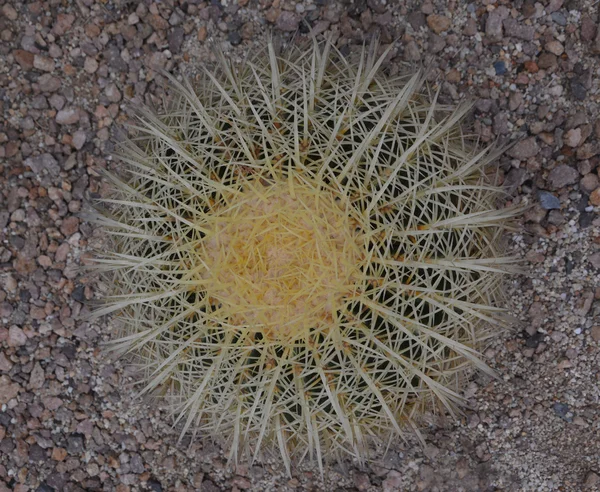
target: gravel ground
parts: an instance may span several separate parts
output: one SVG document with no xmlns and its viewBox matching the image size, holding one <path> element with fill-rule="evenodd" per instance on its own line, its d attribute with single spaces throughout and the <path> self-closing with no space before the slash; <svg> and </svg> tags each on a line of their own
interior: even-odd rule
<svg viewBox="0 0 600 492">
<path fill-rule="evenodd" d="M 600 166 L 600 83 L 598 2 L 590 0 L 481 0 L 467 1 L 359 0 L 245 0 L 199 1 L 59 0 L 0 3 L 0 185 L 0 491 L 214 491 L 218 490 L 479 491 L 600 490 Z M 177 445 L 177 435 L 162 412 L 132 400 L 131 379 L 118 361 L 111 361 L 98 349 L 109 327 L 83 321 L 87 302 L 102 287 L 78 268 L 89 258 L 88 248 L 102 238 L 77 215 L 89 199 L 103 192 L 98 170 L 116 165 L 108 157 L 130 109 L 142 103 L 159 105 L 165 84 L 157 70 L 192 73 L 200 61 L 211 58 L 210 41 L 239 59 L 269 33 L 278 38 L 302 38 L 307 27 L 336 36 L 338 46 L 352 47 L 377 32 L 383 44 L 393 43 L 390 67 L 406 61 L 430 66 L 448 101 L 471 97 L 475 102 L 474 125 L 483 142 L 518 141 L 499 162 L 504 183 L 517 200 L 535 204 L 522 221 L 522 232 L 509 239 L 515 252 L 526 260 L 526 274 L 511 283 L 514 329 L 502 335 L 484 354 L 501 379 L 475 378 L 466 391 L 468 410 L 460 421 L 432 419 L 423 431 L 427 444 L 424 448 L 411 437 L 396 442 L 384 457 L 362 470 L 349 462 L 327 468 L 324 478 L 306 464 L 288 477 L 275 459 L 229 469 L 219 447 L 198 439 Z"/>
</svg>

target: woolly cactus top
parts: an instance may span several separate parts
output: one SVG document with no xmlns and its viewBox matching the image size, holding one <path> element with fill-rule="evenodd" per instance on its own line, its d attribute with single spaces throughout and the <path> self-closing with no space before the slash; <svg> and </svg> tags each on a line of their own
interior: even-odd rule
<svg viewBox="0 0 600 492">
<path fill-rule="evenodd" d="M 346 452 L 361 460 L 369 456 L 369 447 L 399 434 L 406 423 L 417 423 L 422 412 L 444 407 L 451 411 L 460 403 L 460 378 L 474 365 L 486 369 L 475 352 L 500 323 L 498 303 L 501 275 L 513 260 L 503 257 L 498 241 L 514 209 L 495 209 L 500 190 L 486 178 L 482 168 L 496 156 L 487 151 L 475 149 L 461 131 L 460 122 L 468 109 L 440 106 L 420 75 L 387 77 L 379 70 L 384 58 L 365 48 L 360 56 L 347 60 L 328 43 L 290 49 L 278 55 L 272 45 L 237 68 L 224 60 L 193 83 L 172 81 L 174 102 L 162 115 L 145 111 L 136 128 L 138 135 L 123 147 L 124 173 L 110 176 L 113 193 L 96 219 L 110 235 L 112 249 L 97 256 L 98 268 L 107 274 L 113 292 L 96 314 L 116 313 L 114 349 L 130 354 L 140 367 L 144 393 L 161 391 L 183 429 L 225 438 L 235 460 L 240 451 L 256 459 L 262 450 L 277 448 L 288 468 L 294 457 L 313 456 L 320 463 L 328 456 Z"/>
<path fill-rule="evenodd" d="M 241 192 L 232 196 L 206 217 L 207 234 L 197 251 L 207 267 L 203 275 L 206 280 L 203 286 L 211 304 L 219 306 L 218 312 L 222 322 L 257 331 L 270 340 L 284 340 L 289 343 L 298 338 L 306 338 L 313 330 L 327 331 L 339 325 L 338 314 L 347 300 L 357 294 L 357 282 L 360 278 L 360 260 L 365 257 L 358 243 L 353 226 L 356 222 L 349 204 L 341 205 L 334 192 L 323 189 L 314 183 L 305 183 L 295 179 L 283 182 L 249 179 Z"/>
</svg>

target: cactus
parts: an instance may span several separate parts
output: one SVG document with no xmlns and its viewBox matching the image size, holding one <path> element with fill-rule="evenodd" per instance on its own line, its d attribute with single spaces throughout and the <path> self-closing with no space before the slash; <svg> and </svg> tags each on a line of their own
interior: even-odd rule
<svg viewBox="0 0 600 492">
<path fill-rule="evenodd" d="M 140 370 L 141 394 L 161 395 L 184 434 L 191 431 L 226 439 L 232 461 L 243 455 L 255 460 L 264 449 L 280 453 L 288 470 L 293 462 L 310 456 L 321 466 L 329 457 L 349 454 L 360 461 L 369 458 L 371 447 L 418 425 L 423 412 L 456 411 L 461 405 L 461 384 L 473 367 L 489 371 L 478 355 L 485 342 L 502 327 L 502 279 L 514 261 L 503 253 L 500 238 L 518 209 L 496 207 L 502 192 L 485 170 L 499 152 L 480 148 L 461 128 L 470 105 L 444 106 L 422 74 L 386 76 L 381 69 L 384 60 L 371 45 L 355 57 L 345 58 L 331 43 L 312 42 L 311 46 L 277 51 L 272 44 L 237 67 L 219 55 L 216 68 L 204 70 L 194 83 L 170 78 L 172 101 L 160 115 L 144 109 L 133 129 L 136 134 L 120 150 L 123 172 L 107 175 L 112 190 L 93 218 L 107 233 L 109 248 L 96 256 L 96 267 L 105 275 L 112 290 L 95 315 L 115 314 L 113 350 L 128 355 Z"/>
</svg>

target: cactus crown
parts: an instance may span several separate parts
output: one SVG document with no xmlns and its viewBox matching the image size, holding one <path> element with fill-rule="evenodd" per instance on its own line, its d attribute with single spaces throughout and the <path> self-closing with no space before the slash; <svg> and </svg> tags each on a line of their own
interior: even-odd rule
<svg viewBox="0 0 600 492">
<path fill-rule="evenodd" d="M 513 260 L 502 255 L 498 241 L 515 209 L 496 210 L 500 190 L 482 172 L 497 154 L 474 148 L 459 126 L 469 106 L 447 107 L 437 103 L 420 75 L 384 77 L 380 69 L 386 54 L 376 58 L 374 49 L 364 49 L 356 59 L 346 59 L 329 43 L 315 43 L 307 49 L 291 48 L 278 55 L 272 45 L 237 68 L 222 58 L 214 71 L 205 70 L 196 83 L 172 81 L 174 99 L 168 110 L 158 116 L 146 110 L 134 129 L 139 133 L 122 148 L 123 174 L 109 176 L 113 193 L 95 219 L 109 233 L 112 249 L 97 256 L 97 267 L 107 274 L 113 291 L 96 315 L 114 312 L 118 319 L 113 349 L 132 355 L 142 371 L 143 393 L 161 390 L 184 429 L 226 437 L 234 460 L 242 450 L 254 457 L 269 445 L 279 450 L 288 469 L 293 457 L 311 456 L 321 464 L 327 456 L 346 452 L 360 459 L 367 457 L 369 444 L 400 433 L 405 422 L 415 423 L 422 412 L 444 407 L 452 412 L 460 402 L 460 379 L 472 365 L 485 369 L 476 352 L 501 323 L 497 305 L 502 276 Z"/>
</svg>

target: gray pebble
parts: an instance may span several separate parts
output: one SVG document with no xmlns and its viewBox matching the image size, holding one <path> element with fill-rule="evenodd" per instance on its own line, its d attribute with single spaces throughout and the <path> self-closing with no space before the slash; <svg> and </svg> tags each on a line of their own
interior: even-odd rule
<svg viewBox="0 0 600 492">
<path fill-rule="evenodd" d="M 46 461 L 48 457 L 46 451 L 42 447 L 35 443 L 30 446 L 29 451 L 29 461 L 36 462 L 42 462 Z"/>
<path fill-rule="evenodd" d="M 526 139 L 519 142 L 511 148 L 508 152 L 510 156 L 517 159 L 524 160 L 537 155 L 540 149 L 535 137 L 531 137 Z"/>
<path fill-rule="evenodd" d="M 500 112 L 494 117 L 493 122 L 493 130 L 496 135 L 503 135 L 509 132 L 508 122 L 509 120 L 507 112 Z"/>
<path fill-rule="evenodd" d="M 44 74 L 40 76 L 37 82 L 39 87 L 42 92 L 55 92 L 61 88 L 62 84 L 61 80 L 57 77 L 53 76 L 49 74 Z"/>
<path fill-rule="evenodd" d="M 567 22 L 566 16 L 562 12 L 558 11 L 551 14 L 552 20 L 557 24 L 561 26 L 566 26 Z"/>
<path fill-rule="evenodd" d="M 107 98 L 110 102 L 116 103 L 120 101 L 121 99 L 121 93 L 118 89 L 116 83 L 112 83 L 107 86 L 105 90 L 105 94 Z"/>
<path fill-rule="evenodd" d="M 586 228 L 591 226 L 595 216 L 596 215 L 592 212 L 582 212 L 580 215 L 579 220 L 579 224 L 581 228 Z"/>
<path fill-rule="evenodd" d="M 169 24 L 172 26 L 176 26 L 182 23 L 183 20 L 181 16 L 175 11 L 171 14 L 171 15 L 169 19 Z"/>
<path fill-rule="evenodd" d="M 172 54 L 176 55 L 180 53 L 184 38 L 184 29 L 180 27 L 176 27 L 170 31 L 167 37 L 168 39 L 169 49 Z"/>
<path fill-rule="evenodd" d="M 589 263 L 596 269 L 600 269 L 600 252 L 590 255 L 588 258 Z"/>
<path fill-rule="evenodd" d="M 128 66 L 121 56 L 120 51 L 116 45 L 110 45 L 104 52 L 104 56 L 109 67 L 119 72 L 125 72 L 128 70 Z"/>
<path fill-rule="evenodd" d="M 228 40 L 231 44 L 233 46 L 238 46 L 242 41 L 242 37 L 239 32 L 240 31 L 233 31 L 228 34 Z"/>
<path fill-rule="evenodd" d="M 78 150 L 82 148 L 86 141 L 86 133 L 81 130 L 74 132 L 72 142 L 73 142 L 73 146 Z"/>
<path fill-rule="evenodd" d="M 295 31 L 298 27 L 301 19 L 300 16 L 295 13 L 287 11 L 283 11 L 277 19 L 276 23 L 276 27 L 280 30 L 290 32 Z"/>
<path fill-rule="evenodd" d="M 545 191 L 538 191 L 538 198 L 542 207 L 547 210 L 560 209 L 560 200 L 556 196 L 549 192 Z"/>
<path fill-rule="evenodd" d="M 557 402 L 552 407 L 555 414 L 562 419 L 568 422 L 572 422 L 573 418 L 570 414 L 570 410 L 568 405 L 563 403 Z"/>
<path fill-rule="evenodd" d="M 48 103 L 45 97 L 41 94 L 39 94 L 32 99 L 31 104 L 34 109 L 47 109 L 48 107 Z"/>
<path fill-rule="evenodd" d="M 52 107 L 57 110 L 61 110 L 64 106 L 66 102 L 66 99 L 62 96 L 57 94 L 53 94 L 49 99 L 49 102 Z"/>
<path fill-rule="evenodd" d="M 63 109 L 59 111 L 56 115 L 56 123 L 63 125 L 69 125 L 77 123 L 79 120 L 79 111 L 75 108 L 66 108 L 68 109 Z"/>
<path fill-rule="evenodd" d="M 421 12 L 417 11 L 412 11 L 414 12 L 409 13 L 407 17 L 408 22 L 415 31 L 419 31 L 420 29 L 426 25 L 426 19 L 425 15 Z"/>
<path fill-rule="evenodd" d="M 564 217 L 560 211 L 556 209 L 549 211 L 548 218 L 548 222 L 553 225 L 558 226 L 562 225 L 565 221 Z"/>
<path fill-rule="evenodd" d="M 583 101 L 587 98 L 587 91 L 583 83 L 576 78 L 573 78 L 570 83 L 571 93 L 576 100 Z"/>
<path fill-rule="evenodd" d="M 63 490 L 67 482 L 67 475 L 64 473 L 55 472 L 50 475 L 46 480 L 47 485 L 51 487 L 56 490 Z"/>
<path fill-rule="evenodd" d="M 565 164 L 561 164 L 552 170 L 548 176 L 548 181 L 554 189 L 558 189 L 566 186 L 571 185 L 577 182 L 579 178 L 579 174 L 577 170 Z"/>
<path fill-rule="evenodd" d="M 84 449 L 84 440 L 83 436 L 75 434 L 68 436 L 66 449 L 70 454 L 75 455 L 82 453 Z"/>
<path fill-rule="evenodd" d="M 140 474 L 144 472 L 145 468 L 143 464 L 143 461 L 140 455 L 136 453 L 135 453 L 131 455 L 130 462 L 130 469 L 132 473 Z"/>
<path fill-rule="evenodd" d="M 492 41 L 499 41 L 502 39 L 503 31 L 503 21 L 508 17 L 510 12 L 507 7 L 502 5 L 496 9 L 489 13 L 485 28 L 485 33 L 487 38 Z"/>
<path fill-rule="evenodd" d="M 524 40 L 529 41 L 533 40 L 535 32 L 535 28 L 532 26 L 527 26 L 522 24 L 515 19 L 511 18 L 508 18 L 503 21 L 504 31 L 507 36 L 513 37 Z"/>
<path fill-rule="evenodd" d="M 56 159 L 49 153 L 46 153 L 31 157 L 25 160 L 25 165 L 29 166 L 35 174 L 41 175 L 45 171 L 54 176 L 57 176 L 60 172 L 60 167 Z"/>
</svg>

